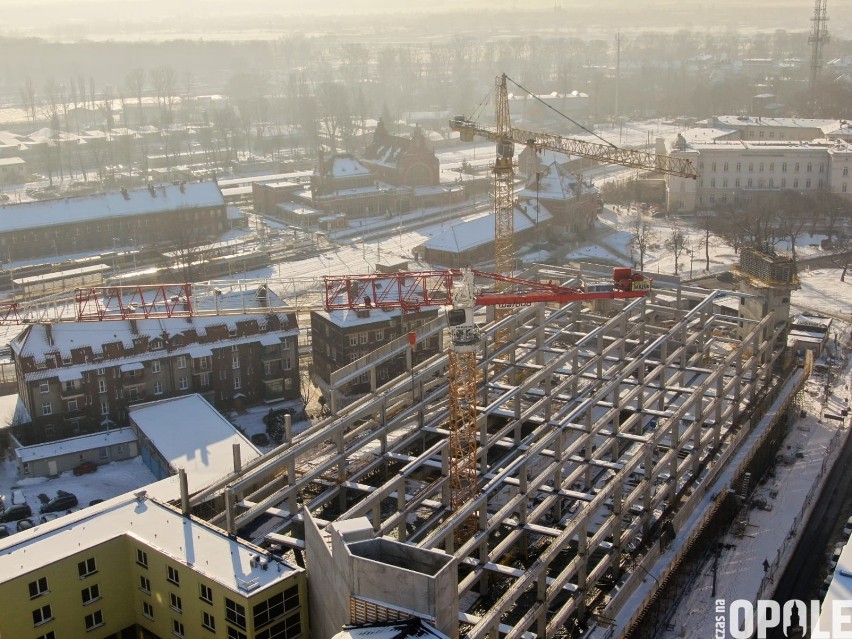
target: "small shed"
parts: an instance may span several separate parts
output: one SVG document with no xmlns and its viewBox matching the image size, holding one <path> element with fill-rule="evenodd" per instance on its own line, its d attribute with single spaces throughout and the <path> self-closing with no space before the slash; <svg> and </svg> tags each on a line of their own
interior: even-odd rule
<svg viewBox="0 0 852 639">
<path fill-rule="evenodd" d="M 51 477 L 73 469 L 83 462 L 92 462 L 99 465 L 131 458 L 138 454 L 137 438 L 132 428 L 119 428 L 47 443 L 28 446 L 18 446 L 15 450 L 15 459 L 19 477 Z"/>
</svg>

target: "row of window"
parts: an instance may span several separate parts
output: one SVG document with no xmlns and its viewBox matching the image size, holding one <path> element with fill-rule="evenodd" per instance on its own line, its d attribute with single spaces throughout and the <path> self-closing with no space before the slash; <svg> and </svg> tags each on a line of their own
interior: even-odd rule
<svg viewBox="0 0 852 639">
<path fill-rule="evenodd" d="M 760 178 L 757 183 L 758 188 L 776 188 L 774 177 L 767 180 Z M 795 189 L 800 188 L 800 183 L 798 178 L 793 179 L 791 188 Z M 710 178 L 709 183 L 709 188 L 717 188 L 717 183 L 716 178 Z M 808 189 L 812 188 L 812 179 L 806 179 L 803 188 Z M 721 179 L 721 188 L 729 188 L 728 178 Z M 754 183 L 753 178 L 746 178 L 746 188 L 753 187 Z M 786 177 L 780 180 L 780 188 L 787 188 L 788 185 Z M 741 188 L 741 178 L 734 179 L 734 188 Z M 816 188 L 823 189 L 823 181 L 819 180 Z M 704 181 L 703 179 L 698 182 L 700 187 L 704 188 Z"/>
<path fill-rule="evenodd" d="M 748 172 L 754 172 L 755 166 L 758 167 L 758 172 L 764 172 L 765 167 L 768 165 L 768 172 L 775 172 L 775 162 L 766 163 L 762 162 L 757 163 L 757 165 L 753 162 L 748 162 Z M 788 169 L 788 162 L 781 162 L 781 172 L 786 173 Z M 729 172 L 729 161 L 722 163 L 722 172 Z M 794 165 L 793 172 L 800 172 L 801 163 L 795 161 Z M 806 165 L 806 172 L 813 172 L 813 163 L 809 161 Z M 742 172 L 742 162 L 735 163 L 735 172 Z M 710 163 L 711 172 L 717 172 L 717 162 Z M 819 173 L 824 173 L 825 167 L 825 163 L 820 163 L 818 167 Z M 704 162 L 699 162 L 699 169 L 704 171 Z M 844 167 L 844 175 L 848 175 L 848 169 Z"/>
<path fill-rule="evenodd" d="M 289 339 L 283 339 L 280 345 L 263 346 L 265 355 L 278 353 L 280 349 L 289 350 Z M 164 341 L 160 338 L 155 338 L 148 343 L 148 350 L 154 351 L 164 349 Z M 187 369 L 188 356 L 181 355 L 174 358 L 178 369 Z M 200 360 L 199 366 L 202 370 L 208 368 L 211 362 L 210 355 L 194 358 Z M 151 360 L 151 373 L 159 373 L 162 369 L 161 360 Z M 181 346 L 182 339 L 180 335 L 175 335 L 170 340 L 173 346 Z M 102 345 L 105 349 L 115 345 L 117 350 L 124 350 L 123 344 L 119 342 Z M 96 374 L 101 377 L 106 375 L 107 367 L 96 368 Z M 71 356 L 66 356 L 61 359 L 63 365 L 69 365 L 73 364 Z M 121 372 L 118 367 L 111 367 L 113 378 L 117 378 Z M 231 346 L 231 353 L 239 353 L 240 345 L 236 344 Z M 134 377 L 139 371 L 125 371 L 124 376 Z M 229 337 L 237 337 L 237 331 L 232 327 L 229 331 Z M 224 348 L 219 348 L 217 352 L 220 359 L 224 356 Z M 40 362 L 38 368 L 46 368 L 45 362 Z M 239 356 L 233 355 L 236 360 Z"/>
</svg>

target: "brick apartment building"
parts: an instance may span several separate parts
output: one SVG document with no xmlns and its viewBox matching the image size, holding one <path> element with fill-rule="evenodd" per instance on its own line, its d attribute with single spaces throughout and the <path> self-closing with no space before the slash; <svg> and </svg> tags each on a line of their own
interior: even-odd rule
<svg viewBox="0 0 852 639">
<path fill-rule="evenodd" d="M 128 423 L 127 407 L 135 403 L 198 392 L 210 403 L 222 410 L 273 400 L 295 399 L 299 397 L 298 329 L 295 314 L 203 316 L 188 318 L 122 320 L 29 325 L 11 344 L 20 395 L 32 418 L 32 431 L 20 433 L 27 444 L 58 439 Z"/>
<path fill-rule="evenodd" d="M 356 310 L 311 311 L 312 352 L 315 377 L 321 387 L 327 387 L 330 382 L 331 373 L 359 358 L 437 317 L 438 309 L 427 309 L 403 314 L 398 310 L 387 311 L 373 308 Z M 404 360 L 399 358 L 377 368 L 377 384 L 381 385 L 404 372 Z M 436 336 L 418 343 L 415 349 L 414 363 L 422 361 L 437 353 L 439 341 Z M 366 374 L 343 389 L 344 394 L 350 395 L 368 392 L 370 388 L 370 380 Z"/>
<path fill-rule="evenodd" d="M 150 246 L 157 243 L 197 243 L 207 238 L 216 236 L 229 228 L 225 201 L 216 182 L 153 186 L 98 194 L 0 206 L 0 259 L 10 261 L 53 256 L 84 251 L 113 249 L 116 244 L 125 245 Z"/>
</svg>

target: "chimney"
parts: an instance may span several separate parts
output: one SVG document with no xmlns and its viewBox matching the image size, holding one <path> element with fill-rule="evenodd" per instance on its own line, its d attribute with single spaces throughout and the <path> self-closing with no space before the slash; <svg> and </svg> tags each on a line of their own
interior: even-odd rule
<svg viewBox="0 0 852 639">
<path fill-rule="evenodd" d="M 49 346 L 53 346 L 54 342 L 52 334 L 52 325 L 48 323 L 49 324 L 45 324 L 46 338 Z"/>
</svg>

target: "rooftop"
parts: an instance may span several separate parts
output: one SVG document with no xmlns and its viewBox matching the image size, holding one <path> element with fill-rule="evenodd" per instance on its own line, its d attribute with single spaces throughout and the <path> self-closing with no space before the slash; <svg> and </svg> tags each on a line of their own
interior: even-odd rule
<svg viewBox="0 0 852 639">
<path fill-rule="evenodd" d="M 4 232 L 112 218 L 164 213 L 186 208 L 211 207 L 224 206 L 224 200 L 218 186 L 213 182 L 178 184 L 128 190 L 126 198 L 121 192 L 116 192 L 7 205 L 0 207 L 0 232 Z"/>
<path fill-rule="evenodd" d="M 138 440 L 135 434 L 131 428 L 120 428 L 71 438 L 58 441 L 17 448 L 15 452 L 19 459 L 26 463 L 53 458 L 57 456 L 82 452 L 112 445 L 129 443 Z"/>
<path fill-rule="evenodd" d="M 242 464 L 260 456 L 260 451 L 212 406 L 197 393 L 136 405 L 129 408 L 130 419 L 144 434 L 175 471 L 179 468 L 186 469 L 191 493 L 197 491 L 224 475 L 233 471 L 233 444 L 239 444 Z"/>
<path fill-rule="evenodd" d="M 126 536 L 158 550 L 178 562 L 235 591 L 249 592 L 262 589 L 290 575 L 298 569 L 282 561 L 272 560 L 273 569 L 265 569 L 254 560 L 255 556 L 264 554 L 263 550 L 241 540 L 229 538 L 223 531 L 195 518 L 186 517 L 174 508 L 149 497 L 138 499 L 131 495 L 121 495 L 96 506 L 73 512 L 55 520 L 9 537 L 0 541 L 0 580 L 13 579 L 24 573 L 31 573 L 75 553 L 81 552 L 117 538 Z"/>
</svg>

